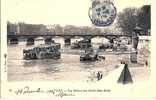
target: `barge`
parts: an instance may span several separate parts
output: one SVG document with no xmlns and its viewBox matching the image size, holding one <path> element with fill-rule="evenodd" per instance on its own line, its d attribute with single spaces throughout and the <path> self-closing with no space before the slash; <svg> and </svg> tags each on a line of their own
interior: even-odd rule
<svg viewBox="0 0 156 100">
<path fill-rule="evenodd" d="M 98 53 L 96 51 L 95 53 L 93 49 L 87 49 L 89 50 L 85 50 L 85 52 L 81 53 L 80 57 L 80 61 L 94 61 L 98 60 Z"/>
<path fill-rule="evenodd" d="M 92 47 L 91 43 L 88 39 L 84 39 L 84 40 L 74 42 L 73 44 L 72 42 L 71 49 L 79 49 L 80 48 L 81 49 L 88 48 Z"/>
<path fill-rule="evenodd" d="M 54 43 L 56 44 L 46 45 L 40 45 L 36 47 L 26 50 L 24 48 L 23 53 L 23 58 L 26 60 L 41 59 L 59 59 L 61 55 L 60 50 L 59 52 L 60 46 L 60 44 Z"/>
</svg>

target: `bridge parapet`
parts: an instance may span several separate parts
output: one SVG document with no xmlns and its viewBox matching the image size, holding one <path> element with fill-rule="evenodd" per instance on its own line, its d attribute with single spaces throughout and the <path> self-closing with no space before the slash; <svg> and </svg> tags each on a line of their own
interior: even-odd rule
<svg viewBox="0 0 156 100">
<path fill-rule="evenodd" d="M 40 36 L 44 37 L 51 36 L 59 36 L 63 37 L 68 36 L 99 36 L 110 37 L 108 36 L 120 37 L 124 36 L 127 37 L 131 37 L 131 35 L 122 35 L 108 34 L 46 34 L 48 35 L 44 34 L 40 34 L 36 35 L 38 34 L 34 35 L 35 34 L 31 35 L 28 35 L 24 34 L 26 35 L 16 34 L 17 35 L 13 34 L 9 34 L 8 37 L 36 37 Z"/>
</svg>

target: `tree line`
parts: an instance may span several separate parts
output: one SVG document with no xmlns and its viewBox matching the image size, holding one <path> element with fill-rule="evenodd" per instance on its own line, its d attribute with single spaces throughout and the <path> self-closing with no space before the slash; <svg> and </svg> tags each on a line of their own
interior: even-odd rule
<svg viewBox="0 0 156 100">
<path fill-rule="evenodd" d="M 121 28 L 122 32 L 128 34 L 132 34 L 133 31 L 136 26 L 140 27 L 142 30 L 142 35 L 151 35 L 149 34 L 148 33 L 148 32 L 151 28 L 151 6 L 149 5 L 144 5 L 143 7 L 139 8 L 127 8 L 122 11 L 123 12 L 118 13 L 117 20 L 117 27 L 120 28 Z"/>
<path fill-rule="evenodd" d="M 7 30 L 8 34 L 10 33 L 17 32 L 15 33 L 19 32 L 21 34 L 19 30 L 21 29 L 24 35 L 26 33 L 34 34 L 38 33 L 47 34 L 98 34 L 105 33 L 109 34 L 110 33 L 117 34 L 122 33 L 130 35 L 133 31 L 136 26 L 139 26 L 142 30 L 142 35 L 151 35 L 147 33 L 151 28 L 151 6 L 149 5 L 145 5 L 139 8 L 125 8 L 121 13 L 120 11 L 117 15 L 115 26 L 115 28 L 106 28 L 108 27 L 102 28 L 86 26 L 78 26 L 70 25 L 62 26 L 59 24 L 52 25 L 48 25 L 38 24 L 39 25 L 34 24 L 18 23 L 15 24 L 15 23 L 8 22 L 7 25 Z M 119 31 L 116 31 L 117 30 Z"/>
</svg>

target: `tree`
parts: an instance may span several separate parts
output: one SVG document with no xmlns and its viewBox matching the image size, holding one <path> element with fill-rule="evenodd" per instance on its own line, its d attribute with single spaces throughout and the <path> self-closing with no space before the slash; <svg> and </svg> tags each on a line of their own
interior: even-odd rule
<svg viewBox="0 0 156 100">
<path fill-rule="evenodd" d="M 93 32 L 93 31 L 92 27 L 87 26 L 84 26 L 81 28 L 82 32 L 81 30 L 82 34 L 92 34 Z"/>
<path fill-rule="evenodd" d="M 150 20 L 151 13 L 151 9 L 150 5 L 144 5 L 143 7 L 139 8 L 127 8 L 122 11 L 124 12 L 120 12 L 117 17 L 117 25 L 120 29 L 121 27 L 122 32 L 128 34 L 132 34 L 133 30 L 136 26 L 136 25 L 140 27 L 141 27 L 141 28 L 143 32 L 141 33 L 148 33 L 148 31 L 151 27 L 151 18 Z M 145 34 L 143 35 L 147 35 L 149 34 Z"/>
<path fill-rule="evenodd" d="M 102 34 L 101 29 L 92 27 L 92 34 L 96 34 L 94 35 L 98 34 L 101 34 L 101 32 Z"/>
<path fill-rule="evenodd" d="M 148 33 L 148 30 L 151 29 L 151 6 L 149 5 L 144 5 L 140 10 L 139 14 L 138 15 L 138 24 L 142 29 L 144 33 Z M 147 35 L 149 34 L 144 34 Z"/>
<path fill-rule="evenodd" d="M 64 33 L 67 34 L 75 34 L 75 29 L 77 28 L 73 25 L 66 25 L 64 28 Z"/>
<path fill-rule="evenodd" d="M 131 34 L 132 33 L 134 28 L 135 28 L 137 23 L 137 19 L 138 9 L 136 8 L 127 8 L 122 11 L 124 12 L 120 12 L 117 17 L 118 27 L 120 27 L 123 32 L 127 34 Z"/>
<path fill-rule="evenodd" d="M 55 26 L 54 24 L 55 34 L 63 34 L 63 30 L 62 26 L 61 26 L 58 24 L 56 24 Z"/>
</svg>

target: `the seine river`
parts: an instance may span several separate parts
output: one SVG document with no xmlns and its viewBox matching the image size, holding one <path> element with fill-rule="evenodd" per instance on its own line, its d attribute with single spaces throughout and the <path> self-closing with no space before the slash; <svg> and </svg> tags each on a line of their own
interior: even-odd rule
<svg viewBox="0 0 156 100">
<path fill-rule="evenodd" d="M 8 45 L 8 80 L 11 81 L 43 81 L 41 80 L 50 81 L 85 81 L 90 80 L 90 78 L 91 74 L 98 71 L 102 71 L 104 75 L 106 75 L 114 69 L 115 69 L 115 66 L 120 63 L 119 61 L 120 57 L 119 55 L 115 55 L 111 54 L 103 55 L 107 58 L 105 60 L 101 60 L 93 62 L 80 62 L 80 57 L 79 52 L 82 52 L 79 50 L 71 50 L 70 47 L 68 47 L 64 46 L 64 39 L 62 38 L 54 38 L 55 42 L 60 43 L 61 43 L 61 51 L 63 51 L 61 54 L 61 59 L 55 60 L 51 59 L 39 60 L 23 60 L 23 49 L 28 48 L 32 48 L 34 45 L 32 46 L 28 46 L 24 45 L 27 43 L 21 41 L 17 44 L 19 45 Z M 95 49 L 98 48 L 99 43 L 105 42 L 107 40 L 104 38 L 93 38 L 92 40 L 93 46 Z M 43 43 L 43 41 L 39 41 L 35 42 L 35 45 L 37 45 Z M 72 39 L 71 42 L 74 42 L 75 40 L 76 39 Z M 73 53 L 76 52 L 78 53 Z"/>
</svg>

